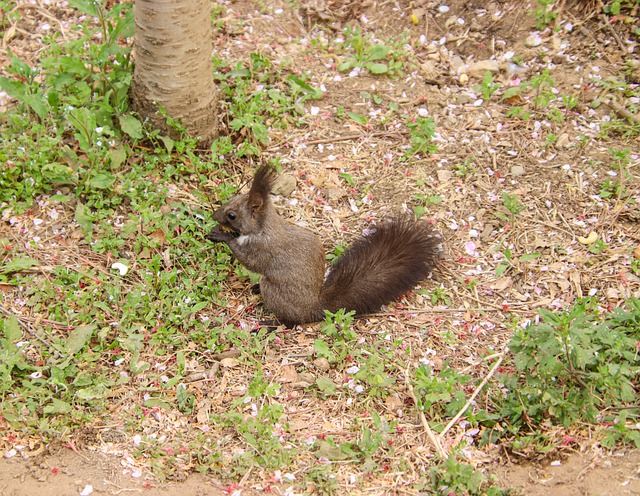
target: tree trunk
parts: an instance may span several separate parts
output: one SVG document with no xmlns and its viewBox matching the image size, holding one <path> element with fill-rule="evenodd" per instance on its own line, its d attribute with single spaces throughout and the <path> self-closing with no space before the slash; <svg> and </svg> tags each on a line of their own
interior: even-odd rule
<svg viewBox="0 0 640 496">
<path fill-rule="evenodd" d="M 151 121 L 152 125 L 171 135 L 176 134 L 166 125 L 166 118 L 159 113 L 157 109 L 164 109 L 170 118 L 181 121 L 191 135 L 199 137 L 206 147 L 217 135 L 217 89 L 213 81 L 212 70 L 212 44 L 210 0 L 135 0 L 134 8 L 135 26 L 134 55 L 135 65 L 131 92 L 132 106 L 143 118 Z"/>
</svg>

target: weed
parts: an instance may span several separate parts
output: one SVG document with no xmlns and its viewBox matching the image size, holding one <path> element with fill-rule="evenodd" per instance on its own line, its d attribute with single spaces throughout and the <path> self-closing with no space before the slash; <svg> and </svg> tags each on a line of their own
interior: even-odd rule
<svg viewBox="0 0 640 496">
<path fill-rule="evenodd" d="M 484 75 L 482 83 L 474 88 L 476 92 L 480 92 L 482 95 L 485 102 L 488 102 L 493 94 L 502 86 L 500 82 L 494 82 L 492 74 L 489 70 Z"/>
<path fill-rule="evenodd" d="M 517 259 L 514 260 L 512 254 L 511 250 L 507 247 L 503 252 L 504 260 L 497 265 L 496 270 L 496 277 L 499 277 L 511 269 L 517 269 L 520 264 L 528 262 L 537 259 L 542 254 L 539 252 L 534 252 L 522 255 Z"/>
<path fill-rule="evenodd" d="M 456 455 L 451 455 L 443 462 L 431 468 L 429 472 L 430 484 L 430 490 L 437 494 L 446 494 L 450 495 L 461 494 L 476 495 L 499 496 L 506 496 L 518 493 L 510 489 L 501 489 L 497 487 L 498 480 L 493 476 L 488 477 L 478 470 L 474 469 L 471 465 L 458 461 Z"/>
<path fill-rule="evenodd" d="M 518 373 L 502 375 L 501 379 L 507 391 L 506 397 L 501 403 L 501 414 L 515 426 L 541 424 L 548 419 L 566 426 L 577 421 L 593 423 L 612 421 L 618 425 L 626 419 L 620 416 L 624 406 L 635 401 L 638 393 L 634 378 L 640 370 L 638 355 L 640 320 L 640 300 L 631 297 L 625 305 L 598 319 L 594 301 L 590 299 L 581 300 L 570 309 L 556 314 L 546 310 L 539 310 L 540 322 L 526 326 L 515 333 L 509 345 Z M 624 441 L 640 445 L 639 432 L 617 430 L 614 437 L 621 435 Z"/>
<path fill-rule="evenodd" d="M 554 22 L 558 16 L 558 12 L 554 11 L 555 4 L 555 0 L 537 0 L 539 6 L 534 12 L 536 23 L 536 28 L 542 30 L 544 29 Z"/>
<path fill-rule="evenodd" d="M 515 221 L 515 217 L 521 212 L 527 208 L 524 206 L 516 195 L 510 195 L 506 192 L 502 192 L 501 195 L 503 202 L 503 206 L 507 213 L 499 211 L 495 213 L 495 216 L 501 220 L 510 222 L 512 226 Z"/>
<path fill-rule="evenodd" d="M 465 161 L 461 163 L 458 163 L 453 166 L 453 169 L 456 175 L 463 178 L 470 176 L 476 173 L 476 166 L 475 168 L 476 163 L 474 158 L 469 159 L 465 159 Z"/>
<path fill-rule="evenodd" d="M 417 291 L 421 294 L 428 294 L 430 301 L 432 305 L 438 305 L 451 306 L 451 297 L 447 290 L 442 286 L 437 287 L 430 291 L 422 290 Z"/>
<path fill-rule="evenodd" d="M 342 72 L 349 71 L 355 68 L 361 68 L 365 69 L 371 73 L 379 75 L 385 74 L 390 75 L 396 75 L 400 73 L 402 69 L 402 64 L 401 59 L 405 54 L 402 48 L 403 42 L 400 42 L 395 48 L 385 44 L 372 42 L 369 38 L 363 34 L 360 27 L 351 27 L 347 26 L 343 33 L 345 38 L 344 45 L 347 55 L 337 68 Z"/>
<path fill-rule="evenodd" d="M 429 154 L 434 153 L 438 150 L 432 140 L 435 135 L 435 123 L 432 118 L 421 118 L 407 119 L 406 124 L 410 132 L 410 137 L 411 147 L 405 154 L 405 159 L 419 154 Z"/>
<path fill-rule="evenodd" d="M 429 418 L 438 419 L 444 416 L 452 417 L 461 409 L 465 402 L 465 393 L 458 388 L 470 381 L 470 376 L 462 375 L 445 363 L 441 371 L 437 375 L 429 365 L 422 364 L 415 370 L 414 387 L 418 409 L 425 412 L 429 412 Z"/>
</svg>

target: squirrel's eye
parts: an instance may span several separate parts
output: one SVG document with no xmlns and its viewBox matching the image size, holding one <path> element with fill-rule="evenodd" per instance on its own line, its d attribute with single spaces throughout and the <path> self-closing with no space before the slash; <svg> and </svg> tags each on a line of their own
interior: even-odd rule
<svg viewBox="0 0 640 496">
<path fill-rule="evenodd" d="M 227 218 L 232 221 L 236 219 L 236 214 L 233 212 L 228 212 L 227 214 Z"/>
</svg>

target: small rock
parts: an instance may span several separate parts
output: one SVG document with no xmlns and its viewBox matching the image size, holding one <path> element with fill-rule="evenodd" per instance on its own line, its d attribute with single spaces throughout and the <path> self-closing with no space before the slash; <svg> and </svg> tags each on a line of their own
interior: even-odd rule
<svg viewBox="0 0 640 496">
<path fill-rule="evenodd" d="M 481 60 L 470 65 L 467 70 L 470 75 L 474 76 L 483 77 L 487 71 L 494 73 L 498 73 L 500 69 L 500 66 L 498 62 L 494 60 Z"/>
<path fill-rule="evenodd" d="M 450 62 L 450 68 L 452 73 L 455 74 L 459 74 L 463 69 L 465 65 L 464 62 L 461 57 L 455 55 L 451 57 Z"/>
<path fill-rule="evenodd" d="M 436 174 L 439 182 L 444 183 L 449 182 L 452 176 L 452 172 L 447 170 L 438 170 Z"/>
<path fill-rule="evenodd" d="M 421 64 L 420 67 L 424 77 L 428 80 L 438 80 L 441 76 L 440 71 L 437 69 L 435 61 L 431 60 L 427 60 Z"/>
<path fill-rule="evenodd" d="M 460 73 L 459 80 L 460 84 L 464 85 L 464 84 L 468 83 L 469 79 L 469 77 L 466 73 L 462 73 L 461 75 Z"/>
<path fill-rule="evenodd" d="M 540 46 L 543 42 L 543 41 L 540 35 L 536 33 L 531 33 L 525 40 L 525 46 L 530 47 L 535 47 Z"/>
<path fill-rule="evenodd" d="M 325 372 L 329 371 L 331 367 L 329 362 L 326 358 L 322 357 L 321 357 L 314 359 L 313 363 L 316 368 L 324 372 Z"/>
<path fill-rule="evenodd" d="M 296 180 L 294 176 L 289 174 L 281 174 L 275 181 L 272 187 L 272 193 L 277 195 L 281 195 L 286 197 L 290 196 L 295 189 L 297 184 Z"/>
<path fill-rule="evenodd" d="M 564 148 L 569 146 L 570 142 L 569 137 L 567 133 L 563 133 L 558 139 L 556 143 L 556 147 L 559 148 Z"/>
<path fill-rule="evenodd" d="M 524 175 L 525 174 L 525 170 L 524 167 L 517 165 L 511 167 L 511 175 L 515 177 L 519 177 Z"/>
</svg>

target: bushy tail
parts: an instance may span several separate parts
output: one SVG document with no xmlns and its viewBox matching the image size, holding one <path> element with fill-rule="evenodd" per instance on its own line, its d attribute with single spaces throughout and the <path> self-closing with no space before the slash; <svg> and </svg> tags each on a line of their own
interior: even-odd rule
<svg viewBox="0 0 640 496">
<path fill-rule="evenodd" d="M 378 226 L 373 233 L 358 240 L 340 257 L 332 267 L 324 283 L 322 294 L 323 308 L 333 312 L 341 308 L 355 310 L 357 314 L 373 313 L 379 310 L 381 306 L 390 302 L 412 289 L 428 275 L 434 267 L 439 256 L 441 239 L 428 224 L 410 219 L 396 219 Z"/>
</svg>

